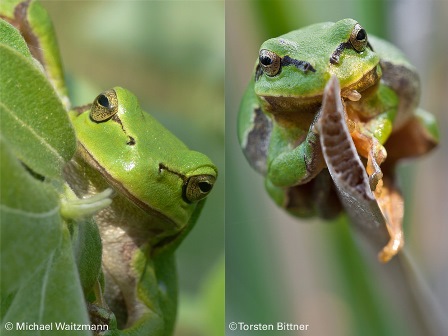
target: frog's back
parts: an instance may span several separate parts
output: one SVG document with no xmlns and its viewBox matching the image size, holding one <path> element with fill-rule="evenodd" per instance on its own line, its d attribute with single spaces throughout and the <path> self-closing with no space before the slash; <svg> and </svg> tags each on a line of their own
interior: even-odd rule
<svg viewBox="0 0 448 336">
<path fill-rule="evenodd" d="M 387 41 L 373 35 L 369 35 L 368 40 L 374 51 L 379 55 L 381 60 L 384 61 L 393 63 L 397 65 L 401 65 L 407 67 L 415 72 L 415 67 L 410 63 L 402 51 L 391 43 Z"/>
<path fill-rule="evenodd" d="M 400 129 L 414 114 L 419 104 L 420 96 L 420 81 L 416 69 L 407 59 L 401 50 L 388 42 L 375 36 L 369 35 L 368 39 L 373 49 L 380 57 L 380 63 L 382 70 L 382 82 L 395 91 L 399 98 L 399 106 L 397 115 L 394 124 L 394 129 Z"/>
</svg>

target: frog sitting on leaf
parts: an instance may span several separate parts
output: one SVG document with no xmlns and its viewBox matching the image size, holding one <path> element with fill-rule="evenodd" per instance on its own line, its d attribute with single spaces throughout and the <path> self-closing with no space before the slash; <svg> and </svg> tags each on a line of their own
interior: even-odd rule
<svg viewBox="0 0 448 336">
<path fill-rule="evenodd" d="M 329 94 L 330 78 L 338 82 L 338 91 L 345 117 L 345 124 L 358 154 L 364 161 L 370 187 L 386 220 L 391 241 L 380 254 L 381 261 L 387 261 L 403 247 L 402 222 L 403 201 L 394 184 L 394 168 L 398 160 L 421 155 L 435 147 L 438 141 L 437 125 L 432 115 L 418 108 L 420 89 L 418 76 L 415 69 L 394 45 L 373 36 L 369 36 L 359 23 L 352 19 L 345 19 L 334 23 L 321 23 L 309 26 L 266 41 L 262 44 L 251 81 L 241 103 L 238 124 L 239 141 L 246 157 L 253 168 L 265 176 L 266 189 L 275 202 L 292 214 L 299 217 L 319 216 L 328 219 L 335 218 L 342 209 L 334 184 L 338 185 L 338 181 L 328 171 L 329 157 L 339 157 L 346 161 L 351 157 L 342 157 L 347 153 L 337 152 L 323 153 L 319 123 L 322 113 L 322 103 Z M 336 103 L 332 106 L 326 105 L 326 109 L 336 109 Z M 352 174 L 348 166 L 345 173 Z"/>
</svg>

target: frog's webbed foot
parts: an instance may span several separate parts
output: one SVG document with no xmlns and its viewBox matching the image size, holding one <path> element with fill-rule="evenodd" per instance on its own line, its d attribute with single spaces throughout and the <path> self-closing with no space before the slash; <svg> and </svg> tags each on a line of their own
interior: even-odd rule
<svg viewBox="0 0 448 336">
<path fill-rule="evenodd" d="M 95 331 L 93 333 L 94 336 L 110 336 L 115 335 L 115 331 L 117 330 L 117 322 L 116 318 L 114 314 L 108 306 L 105 301 L 102 292 L 101 285 L 99 281 L 97 281 L 93 288 L 94 293 L 96 298 L 94 302 L 87 302 L 87 309 L 91 325 L 95 327 Z"/>
<path fill-rule="evenodd" d="M 92 303 L 87 303 L 88 312 L 91 324 L 96 327 L 96 331 L 94 331 L 94 336 L 106 336 L 113 335 L 117 328 L 117 324 L 115 316 L 112 311 L 105 307 Z"/>
</svg>

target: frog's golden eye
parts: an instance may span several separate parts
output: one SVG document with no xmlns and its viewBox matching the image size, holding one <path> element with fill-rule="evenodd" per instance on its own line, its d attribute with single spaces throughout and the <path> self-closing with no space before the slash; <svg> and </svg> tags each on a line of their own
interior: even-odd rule
<svg viewBox="0 0 448 336">
<path fill-rule="evenodd" d="M 269 76 L 274 76 L 279 73 L 281 63 L 281 59 L 278 55 L 271 51 L 264 49 L 262 49 L 259 54 L 259 63 L 263 71 Z"/>
<path fill-rule="evenodd" d="M 96 97 L 93 103 L 91 108 L 90 117 L 93 121 L 98 122 L 105 121 L 109 119 L 118 112 L 118 101 L 117 96 L 115 90 L 111 89 L 102 93 Z"/>
<path fill-rule="evenodd" d="M 215 176 L 209 175 L 197 175 L 189 178 L 185 184 L 183 191 L 183 196 L 185 200 L 189 203 L 196 202 L 206 197 L 211 191 L 213 186 L 216 179 Z"/>
<path fill-rule="evenodd" d="M 350 36 L 350 42 L 355 50 L 359 52 L 363 51 L 366 47 L 368 42 L 367 41 L 367 34 L 365 30 L 361 25 L 357 24 L 356 24 L 353 29 Z"/>
</svg>

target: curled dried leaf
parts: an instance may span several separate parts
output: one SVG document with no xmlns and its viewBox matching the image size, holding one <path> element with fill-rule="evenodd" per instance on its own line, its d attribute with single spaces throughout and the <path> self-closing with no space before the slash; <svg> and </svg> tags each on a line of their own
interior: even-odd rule
<svg viewBox="0 0 448 336">
<path fill-rule="evenodd" d="M 404 244 L 402 227 L 403 211 L 403 199 L 398 189 L 394 186 L 393 177 L 383 178 L 378 162 L 373 155 L 370 162 L 368 157 L 367 167 L 365 168 L 360 158 L 359 150 L 355 143 L 354 138 L 347 125 L 346 116 L 340 92 L 339 80 L 333 76 L 326 86 L 320 119 L 317 125 L 320 136 L 322 150 L 327 166 L 338 192 L 339 197 L 353 225 L 365 235 L 368 241 L 382 251 L 378 254 L 380 261 L 387 262 L 400 251 Z M 372 153 L 375 143 L 366 141 L 363 145 L 368 155 Z M 375 184 L 372 188 L 372 179 L 367 175 L 375 176 L 372 172 L 373 163 L 377 164 L 373 172 L 381 172 L 375 178 Z"/>
</svg>

